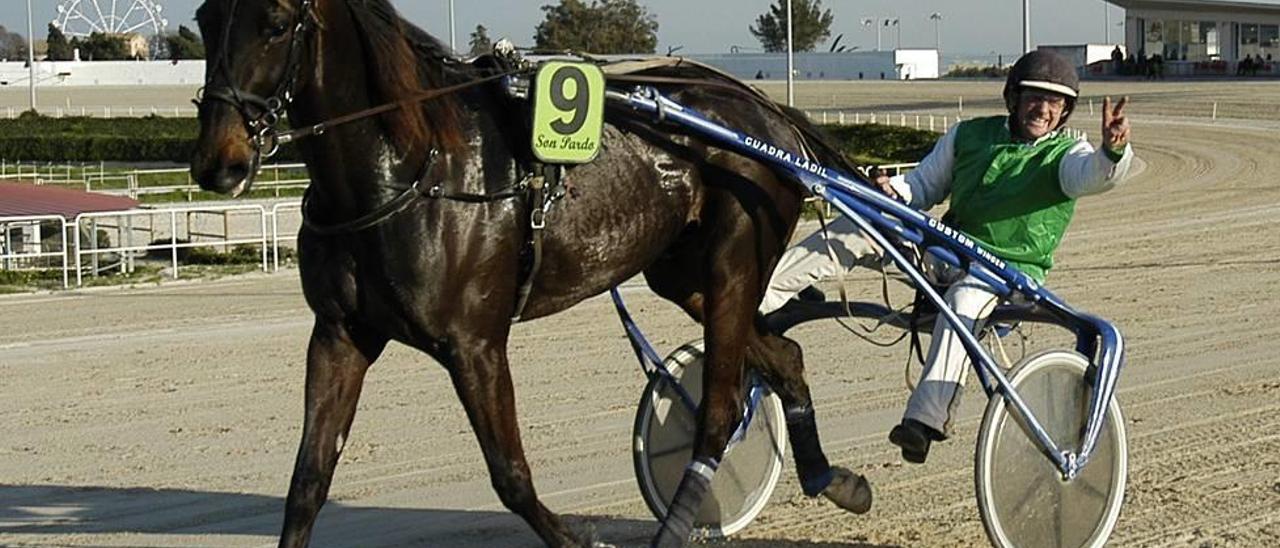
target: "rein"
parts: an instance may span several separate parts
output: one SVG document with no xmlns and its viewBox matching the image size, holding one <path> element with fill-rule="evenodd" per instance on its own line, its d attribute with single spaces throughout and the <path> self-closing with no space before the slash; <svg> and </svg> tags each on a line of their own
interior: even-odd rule
<svg viewBox="0 0 1280 548">
<path fill-rule="evenodd" d="M 256 172 L 262 161 L 275 155 L 282 145 L 308 137 L 323 135 L 332 128 L 423 103 L 444 96 L 521 73 L 528 69 L 510 70 L 451 86 L 424 91 L 412 96 L 336 117 L 298 129 L 283 131 L 276 128 L 292 103 L 306 41 L 319 23 L 313 7 L 316 0 L 301 0 L 292 30 L 284 75 L 271 96 L 264 98 L 234 85 L 229 50 L 233 21 L 241 0 L 232 0 L 222 32 L 222 48 L 212 74 L 226 80 L 226 85 L 216 86 L 211 76 L 193 102 L 202 108 L 215 101 L 229 104 L 240 114 L 254 147 L 252 170 Z M 310 230 L 321 235 L 334 235 L 358 232 L 379 225 L 405 209 L 419 197 L 475 203 L 490 202 L 518 197 L 528 185 L 524 180 L 504 190 L 489 194 L 476 194 L 446 191 L 438 185 L 426 188 L 423 182 L 434 166 L 439 152 L 433 148 L 414 182 L 408 186 L 392 185 L 401 191 L 396 197 L 359 218 L 330 225 L 323 225 L 314 221 L 309 213 L 314 190 L 309 186 L 303 198 L 303 223 Z"/>
<path fill-rule="evenodd" d="M 232 21 L 241 0 L 232 0 L 222 34 L 221 50 L 214 69 L 211 73 L 221 75 L 226 81 L 226 86 L 213 86 L 211 76 L 192 102 L 202 109 L 209 100 L 227 103 L 239 112 L 246 127 L 249 131 L 254 148 L 253 172 L 266 159 L 276 155 L 282 142 L 278 139 L 279 133 L 275 128 L 292 102 L 305 41 L 310 32 L 319 22 L 314 10 L 314 0 L 302 0 L 299 5 L 297 18 L 292 30 L 284 75 L 271 96 L 264 98 L 234 85 L 228 45 L 231 39 Z"/>
<path fill-rule="evenodd" d="M 320 122 L 300 129 L 281 131 L 276 128 L 295 98 L 294 92 L 301 63 L 301 52 L 308 37 L 318 24 L 318 19 L 314 11 L 314 0 L 301 0 L 292 33 L 284 76 L 271 96 L 264 98 L 233 85 L 227 45 L 230 41 L 232 25 L 240 0 L 232 0 L 223 31 L 221 50 L 214 72 L 219 73 L 228 83 L 224 86 L 213 86 L 211 77 L 193 101 L 199 108 L 211 101 L 228 103 L 240 113 L 245 125 L 249 129 L 255 150 L 254 166 L 275 155 L 281 146 L 306 137 L 322 135 L 331 128 L 415 105 L 450 94 L 524 72 L 529 69 L 515 69 L 455 85 L 426 91 L 405 99 L 394 101 Z"/>
<path fill-rule="evenodd" d="M 303 138 L 322 135 L 331 128 L 408 107 L 473 87 L 525 72 L 523 69 L 507 71 L 459 84 L 427 91 L 402 100 L 391 102 L 334 118 L 302 128 L 283 132 L 276 132 L 274 136 L 278 143 L 282 145 Z"/>
</svg>

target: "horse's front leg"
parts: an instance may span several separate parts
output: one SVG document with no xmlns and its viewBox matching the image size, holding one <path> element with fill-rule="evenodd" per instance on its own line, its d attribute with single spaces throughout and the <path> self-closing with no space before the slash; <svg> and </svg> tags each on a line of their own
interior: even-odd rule
<svg viewBox="0 0 1280 548">
<path fill-rule="evenodd" d="M 524 519 L 549 547 L 591 546 L 591 542 L 580 539 L 569 530 L 558 516 L 550 511 L 538 500 L 522 445 L 517 419 L 514 392 L 504 340 L 494 341 L 473 338 L 455 339 L 452 351 L 445 361 L 458 396 L 468 416 L 483 453 L 490 475 L 492 485 L 504 506 Z"/>
<path fill-rule="evenodd" d="M 340 323 L 317 318 L 308 347 L 305 398 L 305 417 L 304 428 L 287 499 L 284 525 L 279 545 L 283 547 L 302 547 L 308 544 L 316 516 L 326 499 L 336 464 L 347 438 L 354 416 L 366 371 L 385 347 L 387 339 L 379 335 L 352 332 Z"/>
</svg>

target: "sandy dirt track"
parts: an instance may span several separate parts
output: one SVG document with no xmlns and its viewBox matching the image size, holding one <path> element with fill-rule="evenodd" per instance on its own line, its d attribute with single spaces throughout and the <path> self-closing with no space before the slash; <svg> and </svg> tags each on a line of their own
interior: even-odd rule
<svg viewBox="0 0 1280 548">
<path fill-rule="evenodd" d="M 274 543 L 300 430 L 304 348 L 311 323 L 293 271 L 205 283 L 0 297 L 0 546 L 260 546 Z M 1128 363 L 1118 391 L 1129 427 L 1131 462 L 1127 500 L 1112 546 L 1280 546 L 1280 238 L 1273 227 L 1280 212 L 1280 157 L 1274 130 L 1135 119 L 1142 174 L 1111 194 L 1082 201 L 1049 284 L 1072 304 L 1118 322 L 1128 338 Z M 901 377 L 907 347 L 873 348 L 828 322 L 803 326 L 792 333 L 804 346 L 825 446 L 832 461 L 868 474 L 876 489 L 876 506 L 868 516 L 852 516 L 801 494 L 790 465 L 764 514 L 735 538 L 710 544 L 739 547 L 973 546 L 986 543 L 974 501 L 971 457 L 983 399 L 971 390 L 955 440 L 937 446 L 925 466 L 905 465 L 885 436 L 908 396 Z M 314 546 L 538 546 L 532 531 L 503 509 L 492 491 L 476 443 L 443 370 L 424 356 L 394 344 L 369 374 L 351 437 L 317 528 Z M 642 545 L 656 527 L 636 489 L 630 462 L 630 427 L 644 381 L 607 300 L 598 296 L 561 315 L 514 327 L 511 352 L 524 440 L 540 494 L 548 506 L 620 546 Z M 660 348 L 668 350 L 698 335 L 699 328 L 634 282 L 625 287 L 635 316 Z M 860 272 L 847 282 L 855 298 L 869 300 L 878 292 L 879 276 Z M 1253 98 L 1257 109 L 1274 115 L 1280 85 Z M 1033 329 L 1033 345 L 1061 342 L 1048 328 Z M 1075 125 L 1090 128 L 1099 122 L 1082 116 Z"/>
</svg>

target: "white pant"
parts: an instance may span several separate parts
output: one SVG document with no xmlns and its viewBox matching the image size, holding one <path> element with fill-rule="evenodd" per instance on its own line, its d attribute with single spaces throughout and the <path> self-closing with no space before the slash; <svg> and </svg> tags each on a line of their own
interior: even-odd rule
<svg viewBox="0 0 1280 548">
<path fill-rule="evenodd" d="M 832 261 L 822 231 L 818 230 L 784 253 L 773 273 L 759 311 L 766 314 L 780 308 L 798 292 L 824 278 L 855 266 L 873 266 L 879 263 L 881 251 L 868 240 L 851 220 L 843 216 L 828 224 L 829 242 L 839 261 Z M 950 433 L 952 413 L 959 403 L 960 390 L 971 367 L 969 357 L 953 327 L 940 317 L 935 325 L 921 380 L 910 397 L 904 417 L 917 420 L 944 433 Z M 999 300 L 991 287 L 977 278 L 940 263 L 935 264 L 935 282 L 950 286 L 943 298 L 972 333 L 990 315 Z"/>
<path fill-rule="evenodd" d="M 878 263 L 881 253 L 862 233 L 849 218 L 842 216 L 827 224 L 829 239 L 824 237 L 822 230 L 818 230 L 784 252 L 776 266 L 759 309 L 762 314 L 767 314 L 780 308 L 800 291 L 822 279 L 858 266 L 870 266 Z M 828 251 L 828 242 L 838 261 L 833 261 Z"/>
<path fill-rule="evenodd" d="M 908 401 L 904 419 L 914 419 L 948 435 L 951 431 L 953 415 L 960 401 L 961 388 L 971 367 L 969 356 L 953 326 L 940 315 L 935 324 L 929 349 L 921 379 Z M 950 286 L 944 296 L 946 303 L 956 314 L 967 329 L 975 334 L 1000 301 L 990 286 L 974 276 L 966 274 Z"/>
</svg>

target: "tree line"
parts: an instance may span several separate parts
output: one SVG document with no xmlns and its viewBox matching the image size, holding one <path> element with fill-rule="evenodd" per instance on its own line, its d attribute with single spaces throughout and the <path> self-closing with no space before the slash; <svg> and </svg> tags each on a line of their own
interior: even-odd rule
<svg viewBox="0 0 1280 548">
<path fill-rule="evenodd" d="M 535 48 L 549 50 L 570 50 L 602 54 L 655 53 L 659 25 L 654 15 L 633 0 L 593 0 L 588 4 L 581 0 L 561 0 L 558 4 L 542 5 L 544 18 L 534 31 Z M 834 17 L 829 9 L 823 9 L 821 0 L 792 0 L 793 24 L 793 51 L 814 51 L 819 44 L 830 38 Z M 786 29 L 787 25 L 786 0 L 775 0 L 766 13 L 760 15 L 748 29 L 766 52 L 786 51 Z M 478 54 L 488 50 L 490 41 L 483 26 L 478 26 L 471 36 L 471 54 Z M 836 52 L 840 36 L 831 47 Z"/>
<path fill-rule="evenodd" d="M 559 3 L 542 5 L 543 19 L 534 30 L 534 47 L 541 50 L 586 52 L 600 54 L 656 54 L 658 23 L 656 16 L 633 0 L 559 0 Z M 47 59 L 56 61 L 73 60 L 77 49 L 82 60 L 124 60 L 133 58 L 125 36 L 95 33 L 87 37 L 68 37 L 58 28 L 50 23 L 47 32 Z M 823 10 L 822 0 L 792 0 L 794 14 L 793 37 L 795 51 L 814 51 L 819 44 L 830 38 L 833 17 L 829 9 Z M 151 38 L 150 58 L 180 60 L 205 58 L 204 44 L 199 34 L 181 25 L 177 32 Z M 759 15 L 749 29 L 767 52 L 784 51 L 786 46 L 786 0 L 776 0 L 765 13 Z M 27 42 L 24 37 L 0 26 L 0 59 L 26 59 Z M 487 29 L 481 24 L 471 33 L 468 48 L 473 56 L 487 52 L 493 47 Z"/>
</svg>

